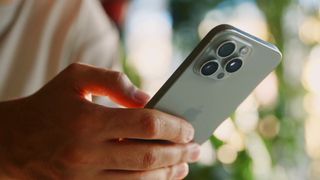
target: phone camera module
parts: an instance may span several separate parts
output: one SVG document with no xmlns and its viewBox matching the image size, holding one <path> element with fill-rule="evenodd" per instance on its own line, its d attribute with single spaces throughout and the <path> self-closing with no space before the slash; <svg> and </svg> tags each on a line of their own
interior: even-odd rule
<svg viewBox="0 0 320 180">
<path fill-rule="evenodd" d="M 235 52 L 236 48 L 236 44 L 232 41 L 227 41 L 223 43 L 218 47 L 217 51 L 217 55 L 222 58 L 225 58 L 230 56 Z"/>
<path fill-rule="evenodd" d="M 236 59 L 233 59 L 228 62 L 227 63 L 225 69 L 228 73 L 233 73 L 237 71 L 242 67 L 243 63 L 244 62 L 240 59 L 238 58 L 234 58 Z"/>
<path fill-rule="evenodd" d="M 217 72 L 217 71 L 219 68 L 219 63 L 214 60 L 212 61 L 208 61 L 203 64 L 200 69 L 201 74 L 204 76 L 210 76 Z"/>
<path fill-rule="evenodd" d="M 249 47 L 245 46 L 243 47 L 239 50 L 239 53 L 242 55 L 247 55 L 249 53 L 250 49 Z"/>
<path fill-rule="evenodd" d="M 217 77 L 219 80 L 224 78 L 225 77 L 225 73 L 221 72 L 223 73 L 219 73 L 217 76 Z"/>
</svg>

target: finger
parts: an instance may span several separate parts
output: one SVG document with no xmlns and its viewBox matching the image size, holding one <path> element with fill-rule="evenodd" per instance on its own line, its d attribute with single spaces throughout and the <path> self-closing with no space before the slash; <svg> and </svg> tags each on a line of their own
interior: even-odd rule
<svg viewBox="0 0 320 180">
<path fill-rule="evenodd" d="M 100 148 L 103 149 L 108 149 L 108 154 L 104 151 L 100 151 L 99 155 L 102 156 L 98 159 L 104 159 L 106 162 L 101 162 L 101 166 L 105 169 L 114 170 L 151 170 L 174 165 L 187 162 L 190 163 L 195 162 L 198 160 L 200 153 L 200 145 L 193 143 L 185 144 L 181 144 L 163 143 L 151 141 L 132 141 L 128 140 L 130 141 L 125 141 L 113 143 L 109 143 L 106 148 Z"/>
<path fill-rule="evenodd" d="M 104 171 L 100 173 L 97 175 L 97 179 L 107 179 L 128 180 L 139 180 L 143 179 L 150 180 L 148 179 L 157 180 L 162 180 L 167 179 L 169 180 L 182 179 L 186 177 L 189 171 L 188 166 L 186 163 L 182 163 L 184 164 L 175 165 L 175 166 L 158 169 L 150 171 Z"/>
<path fill-rule="evenodd" d="M 115 102 L 127 107 L 142 107 L 149 100 L 149 96 L 136 88 L 123 73 L 99 68 L 83 64 L 76 63 L 69 66 L 64 72 L 68 74 L 71 78 L 73 82 L 76 87 L 84 97 L 88 94 L 92 94 L 100 96 L 107 96 Z"/>
<path fill-rule="evenodd" d="M 105 125 L 101 125 L 106 128 L 101 130 L 100 136 L 104 141 L 106 138 L 110 139 L 114 138 L 115 139 L 121 138 L 157 140 L 166 140 L 177 143 L 185 143 L 189 142 L 193 139 L 194 135 L 194 130 L 191 124 L 186 121 L 182 119 L 159 111 L 151 109 L 134 109 L 112 108 L 106 108 L 102 107 L 100 117 Z"/>
</svg>

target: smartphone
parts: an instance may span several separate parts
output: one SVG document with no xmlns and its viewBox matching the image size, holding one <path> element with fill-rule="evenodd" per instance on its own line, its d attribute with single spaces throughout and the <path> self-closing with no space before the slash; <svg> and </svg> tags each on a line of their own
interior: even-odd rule
<svg viewBox="0 0 320 180">
<path fill-rule="evenodd" d="M 216 128 L 235 111 L 238 106 L 244 101 L 261 81 L 279 65 L 282 57 L 281 53 L 275 45 L 271 44 L 229 25 L 224 24 L 216 27 L 211 30 L 196 47 L 192 52 L 147 104 L 144 108 L 151 108 L 163 111 L 183 118 L 192 124 L 195 129 L 195 137 L 194 141 L 200 144 L 204 143 L 213 133 Z"/>
</svg>

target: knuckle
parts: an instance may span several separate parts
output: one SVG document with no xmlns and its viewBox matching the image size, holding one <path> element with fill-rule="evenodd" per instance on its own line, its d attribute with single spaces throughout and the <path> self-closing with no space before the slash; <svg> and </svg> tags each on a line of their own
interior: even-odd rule
<svg viewBox="0 0 320 180">
<path fill-rule="evenodd" d="M 91 164 L 90 159 L 91 158 L 88 158 L 86 153 L 85 153 L 77 147 L 71 147 L 66 150 L 61 157 L 61 161 L 63 165 L 66 169 L 78 169 L 84 166 Z"/>
<path fill-rule="evenodd" d="M 144 172 L 138 172 L 137 174 L 136 172 L 136 177 L 132 179 L 137 180 L 146 180 L 144 173 L 145 174 Z"/>
<path fill-rule="evenodd" d="M 116 88 L 123 87 L 126 83 L 126 81 L 127 77 L 125 73 L 117 71 L 113 71 L 108 70 L 104 71 L 104 75 L 103 75 L 106 79 L 108 81 L 114 85 L 112 86 Z"/>
<path fill-rule="evenodd" d="M 67 72 L 69 73 L 73 73 L 78 71 L 82 66 L 81 64 L 77 63 L 73 63 L 69 65 L 66 69 Z"/>
<path fill-rule="evenodd" d="M 157 117 L 155 113 L 149 112 L 147 113 L 145 113 L 142 119 L 142 127 L 143 129 L 146 134 L 147 138 L 157 138 L 159 136 L 160 132 L 160 119 Z"/>
<path fill-rule="evenodd" d="M 154 167 L 155 164 L 157 160 L 157 156 L 155 150 L 151 150 L 147 152 L 143 155 L 142 164 L 142 168 L 147 169 L 152 169 L 150 168 Z"/>
<path fill-rule="evenodd" d="M 71 124 L 70 131 L 69 133 L 71 134 L 73 138 L 77 139 L 81 139 L 85 137 L 85 136 L 89 134 L 89 132 L 88 134 L 89 129 L 87 125 L 88 123 L 89 125 L 88 120 L 84 119 L 78 119 L 80 120 L 76 123 Z"/>
<path fill-rule="evenodd" d="M 78 102 L 78 107 L 79 105 L 78 112 L 74 114 L 73 120 L 69 121 L 68 125 L 69 123 L 70 134 L 71 132 L 74 138 L 79 138 L 83 135 L 84 135 L 86 131 L 90 130 L 91 124 L 93 123 L 92 118 L 89 118 L 89 114 L 91 114 L 91 116 L 94 116 L 94 112 L 87 112 L 89 111 L 87 105 L 82 102 Z"/>
<path fill-rule="evenodd" d="M 184 147 L 180 147 L 179 155 L 175 156 L 177 157 L 177 162 L 181 163 L 186 162 L 188 161 L 190 154 L 188 150 L 187 146 L 182 146 Z"/>
<path fill-rule="evenodd" d="M 138 171 L 133 174 L 135 175 L 131 175 L 129 178 L 128 176 L 128 179 L 133 180 L 147 180 L 151 179 L 153 180 L 157 180 L 155 176 L 149 177 L 151 176 L 147 174 L 150 172 L 146 171 Z"/>
<path fill-rule="evenodd" d="M 182 123 L 183 123 L 180 119 L 178 122 L 178 128 L 176 132 L 178 133 L 175 135 L 174 140 L 178 140 L 177 141 L 182 139 L 183 137 L 183 129 L 184 131 L 183 127 Z"/>
<path fill-rule="evenodd" d="M 79 77 L 78 77 L 81 72 L 82 70 L 83 72 L 84 67 L 85 66 L 79 63 L 74 63 L 70 64 L 63 72 L 63 75 L 65 79 L 63 80 L 66 81 L 68 83 L 77 87 L 77 83 L 75 83 Z"/>
<path fill-rule="evenodd" d="M 174 167 L 172 166 L 173 167 L 169 167 L 167 168 L 165 173 L 166 179 L 173 179 L 174 175 L 175 175 L 174 172 Z"/>
<path fill-rule="evenodd" d="M 133 178 L 132 176 L 127 179 L 134 180 L 160 180 L 169 179 L 167 178 L 163 175 L 159 173 L 155 173 L 146 171 L 143 171 L 135 173 L 135 175 Z"/>
<path fill-rule="evenodd" d="M 115 71 L 113 72 L 112 72 L 114 76 L 114 79 L 117 84 L 121 84 L 125 81 L 126 77 L 126 76 L 123 72 L 119 72 Z"/>
</svg>

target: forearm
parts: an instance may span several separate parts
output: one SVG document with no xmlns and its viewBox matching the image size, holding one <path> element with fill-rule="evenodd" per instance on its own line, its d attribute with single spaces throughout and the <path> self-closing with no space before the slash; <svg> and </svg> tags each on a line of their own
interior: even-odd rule
<svg viewBox="0 0 320 180">
<path fill-rule="evenodd" d="M 1 122 L 0 131 L 0 146 L 2 147 L 7 140 L 8 141 L 9 141 L 8 136 L 10 132 L 10 130 L 13 125 L 17 125 L 16 123 L 20 121 L 24 115 L 25 110 L 24 106 L 25 102 L 25 99 L 17 99 L 19 100 L 14 100 L 2 102 L 0 102 L 0 124 Z M 3 148 L 1 148 L 2 151 Z"/>
<path fill-rule="evenodd" d="M 22 118 L 25 110 L 24 110 L 23 106 L 25 100 L 24 99 L 20 99 L 18 100 L 14 100 L 10 101 L 0 102 L 0 158 L 0 179 L 15 179 L 24 178 L 23 174 L 15 164 L 13 160 L 11 155 L 15 153 L 13 152 L 12 152 L 10 144 L 12 144 L 13 138 L 12 140 L 12 135 L 15 133 L 12 128 L 13 127 L 15 123 L 19 122 Z"/>
<path fill-rule="evenodd" d="M 17 115 L 21 114 L 25 109 L 26 101 L 27 103 L 27 98 L 22 98 L 13 100 L 5 101 L 0 101 L 0 122 L 9 121 L 11 120 L 9 119 L 13 119 L 17 118 Z"/>
</svg>

